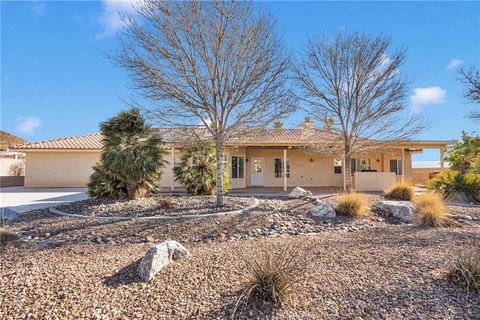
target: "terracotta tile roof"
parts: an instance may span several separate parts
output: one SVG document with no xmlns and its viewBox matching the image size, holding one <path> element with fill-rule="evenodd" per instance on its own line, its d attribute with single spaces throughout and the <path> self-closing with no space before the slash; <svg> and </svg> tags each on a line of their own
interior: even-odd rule
<svg viewBox="0 0 480 320">
<path fill-rule="evenodd" d="M 102 135 L 98 133 L 93 133 L 95 134 L 90 134 L 75 136 L 66 137 L 42 141 L 36 142 L 31 142 L 23 144 L 18 144 L 10 147 L 10 149 L 70 149 L 74 150 L 97 149 L 102 149 Z"/>
<path fill-rule="evenodd" d="M 255 129 L 245 132 L 230 141 L 229 144 L 260 144 L 279 145 L 283 144 L 296 145 L 304 143 L 306 138 L 305 133 L 302 129 L 279 129 L 272 128 L 268 129 Z M 98 133 L 66 137 L 43 141 L 14 145 L 9 149 L 50 149 L 87 150 L 89 149 L 94 150 L 102 148 L 102 136 Z M 177 143 L 188 140 L 193 136 L 197 136 L 204 137 L 208 136 L 205 129 L 197 128 L 159 128 L 154 130 L 159 133 L 164 141 L 168 143 Z M 334 139 L 333 134 L 317 129 L 313 129 L 309 137 L 322 140 Z"/>
</svg>

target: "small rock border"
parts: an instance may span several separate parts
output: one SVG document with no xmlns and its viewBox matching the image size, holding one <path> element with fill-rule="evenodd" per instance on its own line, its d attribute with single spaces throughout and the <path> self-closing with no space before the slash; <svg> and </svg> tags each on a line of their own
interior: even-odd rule
<svg viewBox="0 0 480 320">
<path fill-rule="evenodd" d="M 173 220 L 192 219 L 214 217 L 223 215 L 236 214 L 240 214 L 251 210 L 257 207 L 260 201 L 256 198 L 253 198 L 255 202 L 251 205 L 241 209 L 229 211 L 208 213 L 195 215 L 189 214 L 190 215 L 154 216 L 139 216 L 125 217 L 103 216 L 91 216 L 79 214 L 75 214 L 69 213 L 50 207 L 49 210 L 50 213 L 62 216 L 77 218 L 95 219 L 115 221 L 136 220 Z"/>
</svg>

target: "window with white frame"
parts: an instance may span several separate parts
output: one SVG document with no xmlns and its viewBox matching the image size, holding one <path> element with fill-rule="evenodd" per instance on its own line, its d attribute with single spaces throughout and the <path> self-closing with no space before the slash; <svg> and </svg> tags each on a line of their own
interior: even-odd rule
<svg viewBox="0 0 480 320">
<path fill-rule="evenodd" d="M 275 178 L 282 178 L 283 176 L 283 158 L 276 158 L 278 159 L 274 159 L 274 174 Z M 289 178 L 290 176 L 290 165 L 291 167 L 290 159 L 286 159 L 286 177 Z"/>
<path fill-rule="evenodd" d="M 236 179 L 240 179 L 244 178 L 244 167 L 245 159 L 244 157 L 236 156 L 232 156 L 231 159 L 231 178 Z"/>
<path fill-rule="evenodd" d="M 395 175 L 402 175 L 403 173 L 403 169 L 402 160 L 400 159 L 390 159 L 390 172 L 393 172 L 397 174 Z"/>
<path fill-rule="evenodd" d="M 336 159 L 334 159 L 334 174 L 341 174 L 342 172 L 342 160 Z"/>
</svg>

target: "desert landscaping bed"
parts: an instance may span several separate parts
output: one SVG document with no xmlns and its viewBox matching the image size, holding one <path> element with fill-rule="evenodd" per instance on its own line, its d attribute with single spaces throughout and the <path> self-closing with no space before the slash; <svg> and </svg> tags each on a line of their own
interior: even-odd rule
<svg viewBox="0 0 480 320">
<path fill-rule="evenodd" d="M 225 205 L 221 208 L 216 208 L 216 198 L 213 196 L 169 196 L 167 197 L 158 195 L 152 197 L 133 200 L 118 201 L 110 199 L 90 199 L 74 202 L 57 207 L 58 210 L 71 214 L 90 216 L 117 217 L 146 217 L 157 216 L 196 215 L 239 210 L 252 205 L 254 202 L 254 198 L 244 197 L 225 197 Z"/>
<path fill-rule="evenodd" d="M 290 246 L 293 250 L 302 252 L 311 261 L 307 270 L 306 281 L 295 286 L 287 304 L 275 313 L 276 318 L 289 319 L 387 318 L 476 319 L 480 318 L 480 295 L 473 291 L 468 293 L 445 279 L 454 253 L 465 243 L 480 236 L 480 207 L 450 206 L 451 213 L 469 215 L 472 219 L 458 228 L 426 228 L 411 224 L 392 223 L 374 214 L 368 217 L 355 219 L 341 216 L 330 220 L 313 219 L 308 212 L 316 204 L 314 199 L 262 199 L 258 207 L 248 213 L 182 221 L 103 221 L 62 217 L 49 214 L 47 210 L 39 210 L 22 216 L 19 220 L 8 222 L 8 227 L 19 234 L 23 240 L 2 249 L 0 318 L 5 319 L 30 318 L 73 318 L 108 319 L 136 318 L 183 319 L 229 319 L 242 288 L 241 271 L 243 267 L 239 252 L 269 245 L 276 247 Z M 173 238 L 188 248 L 192 255 L 186 259 L 169 264 L 149 284 L 138 281 L 137 263 L 151 245 Z M 240 309 L 237 316 L 241 319 L 263 318 L 271 315 L 265 309 L 248 306 Z M 369 195 L 369 203 L 379 200 L 379 196 Z"/>
</svg>

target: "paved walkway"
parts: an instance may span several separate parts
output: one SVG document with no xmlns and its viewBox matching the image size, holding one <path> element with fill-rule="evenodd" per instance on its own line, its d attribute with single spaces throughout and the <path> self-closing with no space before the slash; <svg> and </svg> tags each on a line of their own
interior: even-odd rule
<svg viewBox="0 0 480 320">
<path fill-rule="evenodd" d="M 0 189 L 0 208 L 7 208 L 11 210 L 1 210 L 4 211 L 8 211 L 12 210 L 18 213 L 20 213 L 36 209 L 46 208 L 59 205 L 63 203 L 87 199 L 87 193 L 86 195 L 87 188 L 35 188 L 13 187 L 5 187 Z"/>
</svg>

